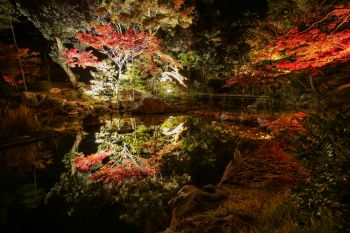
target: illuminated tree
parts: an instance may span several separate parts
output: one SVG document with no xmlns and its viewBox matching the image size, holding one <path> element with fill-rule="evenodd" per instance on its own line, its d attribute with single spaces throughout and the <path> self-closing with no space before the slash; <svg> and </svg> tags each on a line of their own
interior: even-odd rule
<svg viewBox="0 0 350 233">
<path fill-rule="evenodd" d="M 350 4 L 348 8 L 337 8 L 330 12 L 322 19 L 312 24 L 310 27 L 303 31 L 301 31 L 295 28 L 288 31 L 285 37 L 280 36 L 276 40 L 274 44 L 270 46 L 268 53 L 271 59 L 289 59 L 289 61 L 280 61 L 274 64 L 275 68 L 290 71 L 305 69 L 317 69 L 335 62 L 343 62 L 349 60 L 350 56 L 350 52 L 349 48 L 350 44 L 350 29 L 346 28 L 342 30 L 338 30 L 348 23 L 350 16 Z M 327 27 L 328 28 L 321 30 L 315 27 L 326 20 L 328 20 Z"/>
<path fill-rule="evenodd" d="M 274 86 L 284 85 L 288 86 L 292 83 L 303 88 L 307 88 L 303 81 L 306 75 L 312 90 L 318 94 L 318 90 L 314 82 L 314 77 L 321 74 L 327 67 L 349 61 L 350 56 L 350 52 L 349 48 L 350 44 L 349 28 L 350 6 L 347 1 L 336 1 L 346 3 L 336 5 L 331 1 L 307 0 L 283 1 L 268 0 L 270 10 L 265 20 L 256 24 L 255 28 L 249 29 L 246 34 L 248 37 L 247 41 L 251 47 L 249 55 L 249 62 L 245 65 L 228 81 L 228 86 L 236 83 L 249 86 L 262 86 L 266 84 L 267 90 Z M 345 88 L 349 84 L 345 84 L 338 87 L 337 89 Z"/>
<path fill-rule="evenodd" d="M 126 64 L 131 62 L 136 58 L 141 56 L 146 57 L 152 57 L 160 48 L 157 38 L 153 35 L 143 32 L 138 32 L 132 29 L 122 32 L 119 31 L 114 27 L 110 25 L 93 25 L 90 33 L 77 33 L 76 36 L 81 45 L 92 48 L 96 51 L 108 57 L 117 68 L 115 73 L 113 69 L 112 64 L 105 61 L 100 61 L 96 56 L 92 54 L 92 50 L 80 52 L 76 49 L 67 50 L 63 53 L 61 58 L 65 60 L 70 67 L 79 66 L 83 68 L 88 67 L 93 67 L 101 71 L 105 78 L 106 79 L 101 79 L 95 83 L 96 87 L 103 85 L 111 84 L 112 80 L 114 88 L 114 93 L 118 98 L 119 90 L 119 85 L 126 67 Z"/>
<path fill-rule="evenodd" d="M 274 63 L 266 68 L 271 69 L 273 68 L 284 73 L 302 70 L 307 70 L 311 71 L 311 75 L 309 77 L 310 84 L 313 90 L 317 92 L 317 90 L 313 82 L 312 75 L 314 73 L 318 70 L 328 65 L 336 63 L 346 62 L 350 60 L 350 31 L 348 22 L 350 18 L 350 4 L 346 5 L 341 5 L 337 6 L 323 17 L 312 24 L 304 30 L 300 30 L 296 28 L 290 29 L 285 36 L 280 36 L 264 51 L 265 59 L 268 59 Z"/>
</svg>

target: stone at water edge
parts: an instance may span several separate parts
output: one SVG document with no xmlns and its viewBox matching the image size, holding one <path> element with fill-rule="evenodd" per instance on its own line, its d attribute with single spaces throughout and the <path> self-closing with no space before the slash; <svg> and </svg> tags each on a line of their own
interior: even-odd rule
<svg viewBox="0 0 350 233">
<path fill-rule="evenodd" d="M 80 111 L 76 110 L 72 110 L 68 112 L 68 115 L 76 115 L 80 114 Z"/>
<path fill-rule="evenodd" d="M 58 88 L 51 88 L 49 91 L 49 92 L 54 94 L 58 94 L 62 92 L 62 90 Z"/>
<path fill-rule="evenodd" d="M 163 101 L 159 99 L 149 98 L 144 98 L 142 102 L 134 109 L 133 108 L 132 112 L 139 113 L 153 114 L 156 113 L 165 113 L 169 111 L 170 109 L 169 105 Z"/>
</svg>

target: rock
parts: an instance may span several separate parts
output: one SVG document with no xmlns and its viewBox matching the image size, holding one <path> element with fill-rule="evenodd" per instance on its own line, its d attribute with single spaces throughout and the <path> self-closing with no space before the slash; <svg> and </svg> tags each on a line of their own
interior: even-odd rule
<svg viewBox="0 0 350 233">
<path fill-rule="evenodd" d="M 57 94 L 61 93 L 61 89 L 57 88 L 51 88 L 49 91 L 50 93 Z"/>
<path fill-rule="evenodd" d="M 171 225 L 176 225 L 178 221 L 196 212 L 211 209 L 217 207 L 221 200 L 223 200 L 226 196 L 226 194 L 213 185 L 207 185 L 200 189 L 192 185 L 185 185 L 178 193 L 179 195 L 174 198 L 170 200 L 168 204 L 173 208 L 172 215 Z"/>
<path fill-rule="evenodd" d="M 163 101 L 159 99 L 149 98 L 144 98 L 142 102 L 134 109 L 133 108 L 132 112 L 139 113 L 150 114 L 165 113 L 169 111 L 170 109 L 169 105 Z"/>
</svg>

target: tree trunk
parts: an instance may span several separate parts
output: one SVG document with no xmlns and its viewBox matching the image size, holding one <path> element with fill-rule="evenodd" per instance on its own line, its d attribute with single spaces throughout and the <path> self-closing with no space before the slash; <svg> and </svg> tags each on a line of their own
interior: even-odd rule
<svg viewBox="0 0 350 233">
<path fill-rule="evenodd" d="M 77 78 L 76 76 L 68 65 L 59 57 L 59 64 L 64 70 L 68 76 L 69 79 L 74 88 L 78 87 L 77 86 Z M 65 48 L 62 42 L 59 38 L 56 37 L 55 39 L 57 44 L 58 54 L 58 56 L 60 56 L 62 52 Z"/>
<path fill-rule="evenodd" d="M 47 68 L 47 77 L 48 81 L 51 81 L 50 74 L 51 76 L 51 70 L 48 58 L 48 53 L 50 46 L 48 45 L 45 51 L 44 58 L 45 63 Z"/>
<path fill-rule="evenodd" d="M 315 94 L 319 95 L 320 93 L 315 85 L 314 81 L 312 76 L 308 76 L 309 80 L 309 83 L 312 90 Z"/>
<path fill-rule="evenodd" d="M 116 94 L 117 100 L 119 103 L 119 89 L 120 83 L 122 76 L 122 65 L 118 65 L 118 79 L 115 92 Z"/>
</svg>

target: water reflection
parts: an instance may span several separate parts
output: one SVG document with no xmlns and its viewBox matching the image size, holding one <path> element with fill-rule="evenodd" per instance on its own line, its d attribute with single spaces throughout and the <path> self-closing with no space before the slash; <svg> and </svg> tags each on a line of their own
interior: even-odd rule
<svg viewBox="0 0 350 233">
<path fill-rule="evenodd" d="M 153 120 L 159 124 L 146 124 L 137 119 L 129 117 L 118 117 L 108 118 L 103 126 L 96 131 L 88 132 L 95 135 L 96 152 L 89 154 L 79 145 L 84 144 L 84 131 L 78 131 L 72 149 L 66 154 L 64 159 L 66 170 L 47 196 L 47 205 L 60 203 L 70 217 L 71 221 L 78 221 L 84 217 L 97 223 L 101 221 L 105 223 L 105 228 L 116 224 L 120 227 L 124 227 L 129 232 L 154 232 L 166 228 L 170 219 L 168 202 L 184 184 L 191 184 L 201 185 L 219 182 L 225 166 L 231 158 L 238 138 L 227 131 L 218 123 L 212 124 L 204 118 L 186 116 L 169 116 L 161 121 Z M 91 231 L 90 227 L 85 229 Z"/>
</svg>

